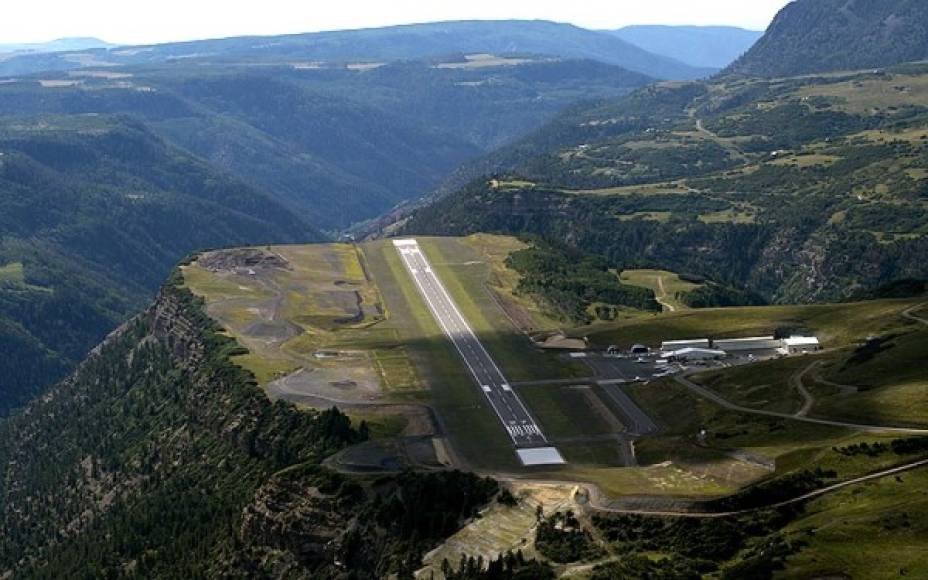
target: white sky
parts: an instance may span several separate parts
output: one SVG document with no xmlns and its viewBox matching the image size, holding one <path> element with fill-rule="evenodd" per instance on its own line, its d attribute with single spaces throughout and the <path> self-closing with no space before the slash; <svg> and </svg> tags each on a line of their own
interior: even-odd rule
<svg viewBox="0 0 928 580">
<path fill-rule="evenodd" d="M 542 19 L 573 23 L 588 28 L 616 28 L 631 24 L 657 24 L 732 25 L 761 30 L 789 0 L 457 0 L 252 0 L 4 0 L 0 20 L 0 43 L 35 42 L 70 36 L 95 36 L 114 43 L 137 44 L 255 34 L 265 35 L 378 26 L 407 23 L 463 19 Z"/>
</svg>

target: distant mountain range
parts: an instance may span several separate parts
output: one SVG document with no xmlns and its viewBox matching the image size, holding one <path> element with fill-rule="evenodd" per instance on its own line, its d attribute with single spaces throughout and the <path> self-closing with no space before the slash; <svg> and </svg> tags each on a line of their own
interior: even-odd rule
<svg viewBox="0 0 928 580">
<path fill-rule="evenodd" d="M 93 37 L 76 37 L 72 38 L 63 38 L 43 43 L 0 44 L 0 54 L 5 53 L 21 52 L 36 53 L 45 53 L 67 51 L 77 51 L 113 47 L 114 45 Z"/>
<path fill-rule="evenodd" d="M 722 26 L 677 26 L 644 25 L 626 27 L 610 32 L 616 36 L 647 51 L 683 62 L 691 66 L 705 68 L 724 68 L 743 54 L 759 39 L 763 36 L 763 31 L 746 30 L 742 28 Z"/>
<path fill-rule="evenodd" d="M 899 63 L 928 59 L 928 3 L 923 0 L 798 0 L 787 5 L 776 17 L 763 38 L 756 43 L 752 49 L 730 67 L 727 72 L 752 76 L 775 77 L 844 70 L 855 70 L 884 67 Z"/>
<path fill-rule="evenodd" d="M 683 80 L 706 77 L 716 72 L 717 68 L 695 67 L 666 56 L 651 53 L 611 34 L 588 30 L 571 25 L 544 21 L 456 21 L 369 29 L 313 33 L 271 37 L 242 37 L 144 46 L 86 50 L 70 54 L 21 55 L 0 62 L 0 75 L 19 75 L 52 70 L 72 70 L 86 66 L 149 64 L 158 64 L 181 59 L 203 62 L 358 61 L 377 62 L 444 57 L 455 54 L 490 53 L 501 55 L 542 55 L 562 58 L 595 60 L 658 78 Z"/>
</svg>

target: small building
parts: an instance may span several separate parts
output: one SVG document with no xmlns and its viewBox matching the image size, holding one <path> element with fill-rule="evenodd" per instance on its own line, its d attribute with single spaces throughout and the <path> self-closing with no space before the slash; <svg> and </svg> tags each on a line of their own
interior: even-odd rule
<svg viewBox="0 0 928 580">
<path fill-rule="evenodd" d="M 713 341 L 711 346 L 715 349 L 731 352 L 759 350 L 778 349 L 782 347 L 782 341 L 777 339 L 772 336 L 765 336 L 761 337 L 753 337 L 734 339 L 722 339 Z"/>
<path fill-rule="evenodd" d="M 691 361 L 712 360 L 721 359 L 727 355 L 726 351 L 700 348 L 694 348 L 690 347 L 674 351 L 670 353 L 670 358 L 679 361 Z"/>
<path fill-rule="evenodd" d="M 665 341 L 661 343 L 661 350 L 665 352 L 671 352 L 687 348 L 695 348 L 710 349 L 710 341 L 707 337 L 703 339 L 697 339 L 679 340 Z"/>
<path fill-rule="evenodd" d="M 816 352 L 821 350 L 821 345 L 817 337 L 803 336 L 791 336 L 782 340 L 782 346 L 787 354 L 802 354 L 812 352 Z"/>
</svg>

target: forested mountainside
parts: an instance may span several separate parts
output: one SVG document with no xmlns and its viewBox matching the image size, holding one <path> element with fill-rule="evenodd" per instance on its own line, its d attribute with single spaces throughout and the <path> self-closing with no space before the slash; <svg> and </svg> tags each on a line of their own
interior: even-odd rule
<svg viewBox="0 0 928 580">
<path fill-rule="evenodd" d="M 459 58 L 446 62 L 395 63 L 368 70 L 323 65 L 283 63 L 278 66 L 207 66 L 182 62 L 156 68 L 80 71 L 70 74 L 52 74 L 0 84 L 0 115 L 13 117 L 45 115 L 130 114 L 160 136 L 278 197 L 320 228 L 335 229 L 381 214 L 400 202 L 417 197 L 431 190 L 456 166 L 531 131 L 577 100 L 622 95 L 651 81 L 649 77 L 597 62 L 536 59 L 473 61 Z"/>
<path fill-rule="evenodd" d="M 596 62 L 532 60 L 475 67 L 461 58 L 447 65 L 423 62 L 398 63 L 365 72 L 344 67 L 248 66 L 208 67 L 180 63 L 147 69 L 95 70 L 0 82 L 0 343 L 0 415 L 64 374 L 109 331 L 149 299 L 171 266 L 189 251 L 218 246 L 321 240 L 317 226 L 333 229 L 374 216 L 429 190 L 457 165 L 532 129 L 577 99 L 625 93 L 650 81 L 646 76 Z"/>
<path fill-rule="evenodd" d="M 84 357 L 99 340 L 144 304 L 176 261 L 194 249 L 235 244 L 319 240 L 321 235 L 283 206 L 257 190 L 164 142 L 138 123 L 125 117 L 103 116 L 48 117 L 0 121 L 0 337 L 0 416 L 58 378 Z"/>
<path fill-rule="evenodd" d="M 610 32 L 620 38 L 653 53 L 670 57 L 693 66 L 719 68 L 725 68 L 742 55 L 762 36 L 764 32 L 728 26 L 684 26 L 638 25 L 626 27 Z"/>
<path fill-rule="evenodd" d="M 916 61 L 928 58 L 928 4 L 921 0 L 796 0 L 785 7 L 776 17 L 763 37 L 745 55 L 730 66 L 726 72 L 754 76 L 779 77 L 831 71 L 845 71 L 890 66 L 901 62 Z"/>
<path fill-rule="evenodd" d="M 403 228 L 406 233 L 459 233 L 482 231 L 538 234 L 549 241 L 602 255 L 616 268 L 655 267 L 696 274 L 782 302 L 841 299 L 900 278 L 928 278 L 924 257 L 928 248 L 928 68 L 920 65 L 902 65 L 885 71 L 767 81 L 724 78 L 708 83 L 668 83 L 645 88 L 623 99 L 569 112 L 526 140 L 503 150 L 490 161 L 498 179 L 480 178 L 462 191 L 419 211 Z"/>
<path fill-rule="evenodd" d="M 457 54 L 488 53 L 504 55 L 531 54 L 572 59 L 591 59 L 663 79 L 694 79 L 709 76 L 718 69 L 694 67 L 668 57 L 651 53 L 612 35 L 565 24 L 537 20 L 531 21 L 458 21 L 417 24 L 379 28 L 325 32 L 268 37 L 244 37 L 172 43 L 150 46 L 129 46 L 41 55 L 24 55 L 0 61 L 0 75 L 19 75 L 37 72 L 117 65 L 160 64 L 178 60 L 227 64 L 237 62 L 308 62 L 315 61 L 356 62 L 380 62 L 427 59 Z"/>
<path fill-rule="evenodd" d="M 72 375 L 0 426 L 0 574 L 10 579 L 132 577 L 342 578 L 349 568 L 353 578 L 381 578 L 393 573 L 409 574 L 423 554 L 495 495 L 496 482 L 456 472 L 383 477 L 375 481 L 343 478 L 318 466 L 324 457 L 366 436 L 335 408 L 326 412 L 300 411 L 288 403 L 270 401 L 251 375 L 228 360 L 241 349 L 204 314 L 201 303 L 179 285 L 179 275 L 166 285 L 153 306 L 111 335 Z"/>
</svg>

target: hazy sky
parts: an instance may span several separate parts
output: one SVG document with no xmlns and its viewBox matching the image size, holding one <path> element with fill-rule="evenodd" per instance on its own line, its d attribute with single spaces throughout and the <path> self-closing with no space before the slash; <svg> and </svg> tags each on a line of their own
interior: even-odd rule
<svg viewBox="0 0 928 580">
<path fill-rule="evenodd" d="M 96 36 L 115 43 L 148 43 L 254 34 L 276 34 L 377 26 L 418 22 L 461 19 L 499 19 L 506 18 L 545 19 L 572 23 L 589 28 L 615 28 L 630 24 L 725 24 L 763 30 L 775 14 L 788 0 L 459 0 L 451 2 L 443 0 L 51 0 L 5 0 L 0 21 L 0 43 L 43 41 L 66 36 Z"/>
</svg>

